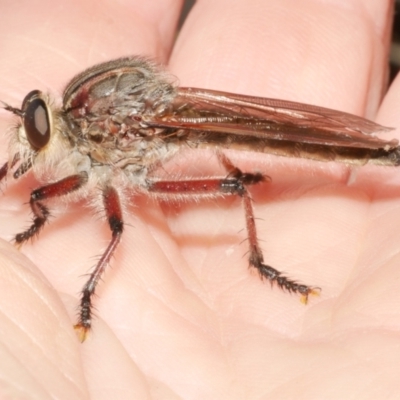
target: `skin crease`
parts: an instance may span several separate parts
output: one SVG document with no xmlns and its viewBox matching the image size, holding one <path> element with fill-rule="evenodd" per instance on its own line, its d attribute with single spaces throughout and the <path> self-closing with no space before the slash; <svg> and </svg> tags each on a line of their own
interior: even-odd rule
<svg viewBox="0 0 400 400">
<path fill-rule="evenodd" d="M 399 273 L 400 179 L 398 169 L 369 166 L 353 170 L 345 166 L 287 159 L 251 153 L 228 154 L 244 171 L 260 171 L 272 177 L 273 182 L 251 189 L 261 246 L 267 263 L 304 283 L 322 287 L 322 292 L 305 306 L 296 297 L 271 288 L 247 268 L 244 220 L 239 200 L 228 199 L 184 204 L 160 204 L 136 196 L 124 211 L 126 226 L 123 238 L 95 298 L 96 314 L 93 331 L 82 345 L 73 330 L 79 291 L 111 234 L 101 214 L 86 207 L 86 201 L 66 206 L 55 204 L 53 217 L 40 236 L 19 251 L 8 241 L 29 223 L 28 192 L 39 185 L 31 176 L 15 183 L 11 178 L 2 187 L 0 241 L 0 394 L 14 397 L 76 399 L 117 399 L 292 398 L 396 398 L 399 375 L 400 286 Z M 30 89 L 49 90 L 57 96 L 73 75 L 98 62 L 130 54 L 149 55 L 166 64 L 183 86 L 194 86 L 306 102 L 375 118 L 385 85 L 392 3 L 384 0 L 344 0 L 331 2 L 275 0 L 232 1 L 198 1 L 174 45 L 175 28 L 181 2 L 120 2 L 39 2 L 3 2 L 0 29 L 1 66 L 0 99 L 18 108 Z M 190 154 L 168 164 L 181 175 L 209 174 L 217 164 L 212 154 Z M 395 81 L 379 109 L 378 122 L 399 128 L 400 85 Z M 16 121 L 9 113 L 1 112 L 0 127 L 3 133 Z M 6 160 L 7 133 L 1 136 L 1 157 Z M 400 137 L 398 129 L 387 134 L 387 138 Z"/>
</svg>

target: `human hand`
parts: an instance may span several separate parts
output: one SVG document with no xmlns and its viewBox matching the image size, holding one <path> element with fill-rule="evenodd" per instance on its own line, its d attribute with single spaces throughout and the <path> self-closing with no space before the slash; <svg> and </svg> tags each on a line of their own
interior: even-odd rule
<svg viewBox="0 0 400 400">
<path fill-rule="evenodd" d="M 352 172 L 345 166 L 279 158 L 262 154 L 242 153 L 231 156 L 246 172 L 261 171 L 272 177 L 272 183 L 252 189 L 258 231 L 266 262 L 302 282 L 322 287 L 321 295 L 305 306 L 295 297 L 263 283 L 247 269 L 244 218 L 240 203 L 231 199 L 193 204 L 159 206 L 140 197 L 125 216 L 126 227 L 122 243 L 99 287 L 93 331 L 82 346 L 72 329 L 80 290 L 89 271 L 109 239 L 108 225 L 82 203 L 61 209 L 35 241 L 18 252 L 6 241 L 1 242 L 0 295 L 3 390 L 44 398 L 184 398 L 295 398 L 348 397 L 354 393 L 379 397 L 391 394 L 397 382 L 397 338 L 400 304 L 397 277 L 399 263 L 397 229 L 400 220 L 398 170 L 394 168 L 362 167 L 348 183 Z M 151 56 L 167 64 L 170 71 L 179 78 L 180 86 L 194 86 L 260 96 L 282 98 L 329 107 L 373 118 L 384 90 L 391 17 L 389 1 L 373 0 L 340 8 L 340 4 L 262 1 L 197 3 L 174 45 L 174 28 L 179 12 L 179 2 L 129 3 L 45 3 L 25 2 L 4 6 L 1 41 L 3 52 L 0 99 L 17 107 L 30 89 L 50 90 L 56 94 L 75 74 L 96 63 L 124 55 L 139 54 Z M 2 214 L 1 238 L 8 239 L 23 229 L 29 221 L 28 195 L 39 184 L 30 178 L 15 183 L 10 177 L 0 199 Z M 379 111 L 379 122 L 388 126 L 400 126 L 397 110 L 400 90 L 396 81 Z M 214 161 L 191 155 L 180 160 L 181 173 L 190 160 L 201 173 Z M 0 122 L 4 133 L 13 118 L 3 112 Z M 3 161 L 8 136 L 2 135 Z"/>
</svg>

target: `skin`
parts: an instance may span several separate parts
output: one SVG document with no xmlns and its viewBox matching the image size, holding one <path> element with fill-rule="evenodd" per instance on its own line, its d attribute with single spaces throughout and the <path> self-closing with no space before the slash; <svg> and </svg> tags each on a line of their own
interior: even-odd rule
<svg viewBox="0 0 400 400">
<path fill-rule="evenodd" d="M 29 222 L 28 192 L 40 185 L 32 176 L 15 183 L 11 177 L 2 185 L 0 243 L 0 393 L 14 397 L 76 399 L 169 398 L 173 399 L 240 398 L 385 398 L 397 396 L 400 325 L 399 247 L 400 239 L 400 181 L 398 169 L 369 166 L 353 169 L 342 165 L 278 158 L 262 154 L 232 153 L 227 154 L 243 171 L 260 171 L 272 177 L 272 182 L 251 189 L 260 239 L 266 262 L 304 283 L 322 287 L 321 295 L 303 305 L 297 297 L 263 283 L 247 267 L 243 211 L 238 200 L 231 199 L 181 204 L 158 203 L 136 196 L 126 205 L 124 238 L 98 291 L 93 331 L 82 345 L 72 327 L 76 319 L 79 291 L 110 235 L 102 214 L 88 208 L 85 201 L 64 206 L 62 202 L 53 203 L 53 217 L 40 236 L 19 251 L 8 241 Z M 72 76 L 95 63 L 130 54 L 146 54 L 166 64 L 183 86 L 194 86 L 298 101 L 329 107 L 375 119 L 383 125 L 399 127 L 400 84 L 396 79 L 386 94 L 387 60 L 393 3 L 385 0 L 339 0 L 332 2 L 266 0 L 240 1 L 198 1 L 174 44 L 175 28 L 181 5 L 179 1 L 147 2 L 112 2 L 3 2 L 0 29 L 1 66 L 0 99 L 17 107 L 31 89 L 49 90 L 57 97 Z M 179 176 L 208 175 L 218 166 L 212 153 L 193 153 L 168 164 L 171 171 L 179 171 Z M 3 133 L 16 121 L 11 114 L 2 111 L 0 125 Z M 1 156 L 6 161 L 7 134 L 1 137 Z M 387 134 L 387 138 L 400 137 L 399 129 Z"/>
</svg>

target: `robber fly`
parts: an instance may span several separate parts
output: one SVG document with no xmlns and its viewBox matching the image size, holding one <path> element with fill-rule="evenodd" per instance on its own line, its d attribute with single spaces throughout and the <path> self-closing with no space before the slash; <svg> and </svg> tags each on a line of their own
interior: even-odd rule
<svg viewBox="0 0 400 400">
<path fill-rule="evenodd" d="M 262 98 L 202 89 L 176 87 L 168 74 L 151 61 L 138 57 L 128 57 L 96 65 L 73 78 L 64 91 L 62 108 L 55 108 L 47 95 L 37 90 L 31 91 L 25 98 L 20 109 L 6 104 L 5 109 L 18 116 L 20 121 L 9 143 L 9 159 L 0 170 L 0 181 L 11 172 L 15 180 L 30 171 L 44 184 L 31 192 L 29 202 L 34 217 L 30 227 L 15 236 L 15 243 L 20 245 L 38 234 L 49 219 L 50 213 L 46 200 L 63 196 L 76 198 L 89 196 L 94 190 L 101 190 L 103 206 L 111 232 L 111 240 L 83 288 L 81 296 L 78 321 L 75 326 L 83 342 L 92 324 L 92 302 L 96 287 L 112 255 L 119 244 L 124 227 L 120 197 L 127 189 L 163 197 L 240 196 L 243 202 L 249 246 L 249 264 L 256 269 L 261 277 L 287 291 L 298 293 L 305 303 L 309 296 L 318 292 L 318 288 L 296 282 L 265 263 L 257 238 L 252 204 L 248 188 L 269 179 L 262 174 L 243 172 L 232 163 L 221 150 L 236 149 L 268 153 L 283 156 L 308 158 L 320 161 L 337 161 L 353 164 L 371 163 L 394 166 L 400 165 L 400 149 L 396 140 L 382 140 L 372 134 L 391 130 L 360 117 L 324 108 L 287 101 Z M 162 180 L 153 178 L 153 172 L 180 151 L 187 148 L 214 148 L 227 176 L 222 178 Z"/>
</svg>

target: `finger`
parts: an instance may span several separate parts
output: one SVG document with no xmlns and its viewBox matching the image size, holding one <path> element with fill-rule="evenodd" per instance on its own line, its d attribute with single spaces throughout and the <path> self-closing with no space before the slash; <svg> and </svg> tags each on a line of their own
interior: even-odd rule
<svg viewBox="0 0 400 400">
<path fill-rule="evenodd" d="M 68 81 L 77 73 L 96 62 L 131 54 L 147 54 L 160 59 L 165 59 L 170 50 L 175 34 L 175 29 L 182 1 L 174 0 L 166 0 L 158 3 L 136 1 L 114 2 L 76 2 L 60 1 L 56 3 L 41 1 L 22 1 L 17 4 L 9 2 L 2 7 L 2 23 L 0 27 L 0 47 L 2 51 L 2 62 L 0 68 L 0 99 L 18 107 L 27 93 L 33 89 L 47 90 L 54 95 L 55 103 L 60 103 L 57 98 Z M 6 153 L 9 137 L 5 132 L 15 124 L 15 117 L 1 110 L 0 128 L 3 133 L 0 139 L 0 155 L 2 163 L 8 159 Z M 19 204 L 25 203 L 29 195 L 29 184 L 28 190 L 20 188 Z M 8 231 L 4 232 L 6 237 L 11 237 L 16 231 L 17 221 L 7 226 Z"/>
<path fill-rule="evenodd" d="M 162 2 L 118 1 L 120 2 L 105 1 L 101 2 L 89 1 L 80 2 L 63 0 L 56 3 L 48 1 L 30 1 L 24 0 L 18 3 L 8 2 L 2 6 L 2 23 L 0 27 L 0 47 L 2 51 L 2 59 L 0 74 L 1 100 L 6 101 L 19 101 L 32 88 L 39 87 L 43 90 L 48 89 L 61 91 L 65 84 L 75 74 L 95 63 L 131 54 L 148 55 L 163 61 L 169 53 L 175 34 L 175 30 L 181 7 L 181 0 L 166 0 Z"/>
<path fill-rule="evenodd" d="M 277 97 L 321 105 L 362 115 L 373 116 L 381 97 L 382 89 L 386 83 L 387 58 L 392 1 L 386 0 L 352 1 L 342 0 L 333 2 L 256 0 L 251 2 L 219 0 L 212 2 L 198 2 L 189 16 L 179 37 L 170 61 L 171 68 L 180 79 L 182 85 L 190 85 L 272 97 Z"/>
</svg>

